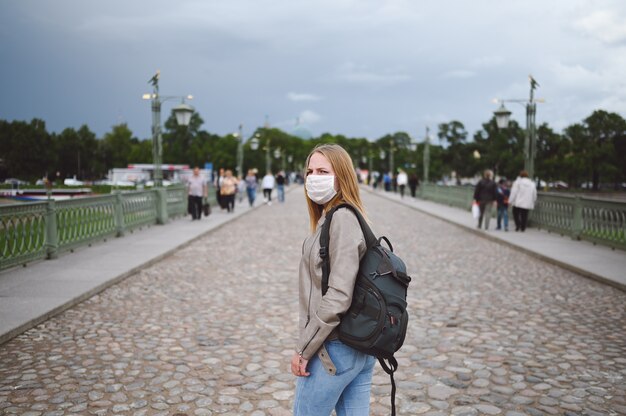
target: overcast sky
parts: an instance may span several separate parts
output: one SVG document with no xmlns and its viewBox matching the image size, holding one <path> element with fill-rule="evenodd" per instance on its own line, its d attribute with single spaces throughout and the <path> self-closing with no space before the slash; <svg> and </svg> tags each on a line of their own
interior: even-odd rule
<svg viewBox="0 0 626 416">
<path fill-rule="evenodd" d="M 315 136 L 325 132 L 375 140 L 388 133 L 404 130 L 421 142 L 427 125 L 435 132 L 438 123 L 459 119 L 472 135 L 496 110 L 493 98 L 529 98 L 529 73 L 541 84 L 535 95 L 547 101 L 538 105 L 537 123 L 546 122 L 558 131 L 588 116 L 598 108 L 626 115 L 626 1 L 620 0 L 509 0 L 377 0 L 186 0 L 170 1 L 0 0 L 0 120 L 43 118 L 52 132 L 87 124 L 99 137 L 121 122 L 126 122 L 138 138 L 150 137 L 150 105 L 140 97 L 151 89 L 147 82 L 159 68 L 161 95 L 195 95 L 192 103 L 205 122 L 202 128 L 213 133 L 223 134 L 235 131 L 241 122 L 247 135 L 263 124 L 267 115 L 270 125 L 291 132 L 297 119 Z M 525 125 L 524 107 L 510 102 L 513 118 Z M 164 119 L 177 102 L 163 103 Z"/>
</svg>

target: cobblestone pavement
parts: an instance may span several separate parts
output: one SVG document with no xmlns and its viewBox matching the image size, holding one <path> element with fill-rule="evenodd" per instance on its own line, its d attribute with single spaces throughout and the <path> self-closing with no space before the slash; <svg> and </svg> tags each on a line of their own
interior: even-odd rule
<svg viewBox="0 0 626 416">
<path fill-rule="evenodd" d="M 287 204 L 261 207 L 83 303 L 0 346 L 0 413 L 30 415 L 289 415 L 295 378 L 288 371 L 296 334 L 297 266 L 308 224 L 301 189 L 287 194 Z M 553 415 L 593 415 L 626 414 L 626 293 L 578 276 L 389 201 L 367 194 L 363 195 L 376 231 L 389 237 L 414 278 L 409 295 L 411 319 L 408 337 L 399 357 L 397 408 L 400 415 Z M 389 378 L 377 367 L 372 392 L 372 415 L 389 415 Z"/>
</svg>

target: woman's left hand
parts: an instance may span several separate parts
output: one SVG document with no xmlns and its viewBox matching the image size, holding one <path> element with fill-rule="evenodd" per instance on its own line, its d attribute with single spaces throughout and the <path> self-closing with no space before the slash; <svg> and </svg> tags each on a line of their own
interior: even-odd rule
<svg viewBox="0 0 626 416">
<path fill-rule="evenodd" d="M 308 365 L 308 361 L 295 352 L 292 357 L 291 364 L 291 370 L 294 375 L 299 377 L 303 376 L 305 377 L 310 375 L 310 373 L 306 371 L 307 363 Z"/>
</svg>

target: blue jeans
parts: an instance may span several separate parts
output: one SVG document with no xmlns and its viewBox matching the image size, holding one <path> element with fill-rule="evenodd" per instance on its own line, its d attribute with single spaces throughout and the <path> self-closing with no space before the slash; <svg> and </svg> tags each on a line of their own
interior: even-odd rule
<svg viewBox="0 0 626 416">
<path fill-rule="evenodd" d="M 255 204 L 254 203 L 256 196 L 256 188 L 247 188 L 247 194 L 250 207 L 251 207 Z"/>
<path fill-rule="evenodd" d="M 338 370 L 334 376 L 327 373 L 316 354 L 308 363 L 307 370 L 311 374 L 307 377 L 298 377 L 297 382 L 294 403 L 294 416 L 327 416 L 335 409 L 337 416 L 365 416 L 369 415 L 370 392 L 373 369 L 376 361 L 375 357 L 361 353 L 347 346 L 338 340 L 325 341 L 326 350 Z"/>
<path fill-rule="evenodd" d="M 497 229 L 501 229 L 501 224 L 503 219 L 504 225 L 504 229 L 508 231 L 508 219 L 509 221 L 508 214 L 508 207 L 498 207 L 497 218 Z"/>
<path fill-rule="evenodd" d="M 277 190 L 278 200 L 279 202 L 283 202 L 285 201 L 284 192 L 284 185 L 277 185 Z"/>
</svg>

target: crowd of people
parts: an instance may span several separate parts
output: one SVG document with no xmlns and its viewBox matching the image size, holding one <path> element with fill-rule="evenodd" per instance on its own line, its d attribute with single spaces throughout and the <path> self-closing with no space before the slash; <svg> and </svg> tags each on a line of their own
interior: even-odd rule
<svg viewBox="0 0 626 416">
<path fill-rule="evenodd" d="M 365 183 L 371 186 L 375 189 L 381 188 L 388 192 L 399 192 L 402 198 L 404 198 L 407 186 L 412 197 L 416 197 L 416 193 L 420 182 L 418 176 L 414 173 L 408 174 L 402 169 L 398 169 L 398 173 L 385 172 L 381 174 L 379 171 L 368 172 L 365 178 L 362 178 L 357 170 L 357 176 L 360 183 Z"/>
<path fill-rule="evenodd" d="M 492 211 L 496 210 L 496 230 L 509 231 L 509 207 L 512 207 L 512 214 L 516 231 L 525 232 L 527 225 L 529 212 L 533 209 L 537 198 L 536 186 L 525 170 L 521 171 L 517 179 L 512 183 L 503 177 L 495 183 L 492 170 L 484 170 L 482 178 L 474 188 L 473 203 L 478 208 L 477 228 L 488 230 L 493 215 Z M 285 185 L 296 182 L 302 182 L 302 177 L 293 172 L 288 175 L 282 170 L 275 175 L 270 171 L 261 177 L 257 169 L 249 169 L 245 177 L 235 177 L 231 169 L 220 169 L 213 181 L 218 206 L 229 213 L 234 212 L 236 199 L 240 204 L 246 196 L 250 207 L 255 205 L 258 189 L 262 191 L 264 204 L 272 205 L 272 196 L 275 188 L 277 201 L 282 204 L 285 200 Z M 419 180 L 415 173 L 408 174 L 401 168 L 395 175 L 390 172 L 380 173 L 375 171 L 362 175 L 358 169 L 356 175 L 359 182 L 367 184 L 376 189 L 380 187 L 387 192 L 399 193 L 404 198 L 407 186 L 412 197 L 416 197 Z M 192 175 L 187 181 L 189 213 L 194 221 L 201 218 L 203 204 L 208 194 L 208 184 L 199 174 L 199 168 L 195 167 Z"/>
<path fill-rule="evenodd" d="M 509 206 L 511 206 L 515 227 L 515 231 L 523 232 L 526 230 L 529 211 L 534 209 L 537 197 L 536 184 L 528 176 L 528 172 L 524 170 L 521 171 L 518 177 L 512 184 L 507 179 L 501 179 L 496 183 L 493 179 L 493 172 L 490 170 L 485 170 L 483 174 L 483 178 L 479 181 L 474 190 L 474 202 L 478 207 L 478 218 L 477 228 L 481 229 L 484 222 L 484 229 L 488 230 L 491 217 L 492 217 L 492 209 L 497 209 L 496 220 L 497 221 L 496 230 L 501 230 L 508 231 L 509 219 L 508 212 Z"/>
<path fill-rule="evenodd" d="M 275 174 L 269 171 L 261 178 L 257 169 L 249 169 L 245 177 L 234 177 L 232 170 L 221 168 L 211 182 L 216 191 L 216 198 L 219 208 L 230 213 L 234 212 L 236 202 L 241 204 L 246 196 L 250 207 L 255 205 L 258 190 L 261 189 L 263 194 L 263 203 L 272 205 L 272 198 L 273 190 L 276 189 L 278 203 L 283 203 L 285 199 L 285 186 L 298 180 L 298 176 L 294 173 L 288 175 L 282 170 Z M 201 218 L 203 206 L 207 204 L 208 190 L 208 181 L 200 175 L 199 167 L 195 167 L 191 176 L 185 180 L 188 193 L 188 211 L 194 221 Z"/>
</svg>

